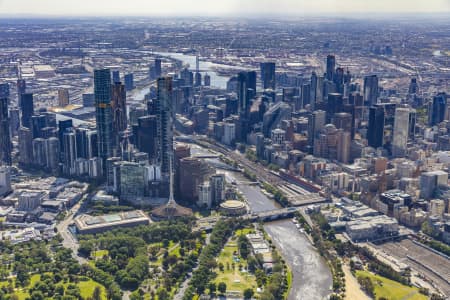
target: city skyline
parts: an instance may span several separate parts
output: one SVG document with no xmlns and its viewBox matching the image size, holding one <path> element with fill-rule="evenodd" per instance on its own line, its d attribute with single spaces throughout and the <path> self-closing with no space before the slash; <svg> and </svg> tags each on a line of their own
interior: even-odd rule
<svg viewBox="0 0 450 300">
<path fill-rule="evenodd" d="M 278 1 L 264 0 L 260 1 L 250 0 L 243 2 L 236 0 L 230 0 L 218 2 L 212 2 L 204 0 L 191 1 L 175 0 L 170 0 L 162 2 L 138 0 L 124 1 L 101 1 L 89 2 L 85 0 L 75 1 L 42 0 L 38 1 L 22 0 L 0 0 L 0 15 L 5 16 L 134 16 L 222 16 L 226 17 L 247 16 L 279 16 L 338 15 L 342 15 L 356 17 L 369 14 L 417 14 L 440 13 L 446 14 L 450 12 L 450 0 L 435 0 L 425 1 L 421 0 L 411 1 L 405 0 L 391 1 L 385 0 L 368 2 L 355 0 L 319 0 L 314 2 L 303 0 L 282 0 Z"/>
<path fill-rule="evenodd" d="M 311 4 L 301 0 L 247 0 L 210 3 L 203 0 L 131 1 L 64 1 L 0 1 L 0 250 L 0 299 L 159 300 L 227 299 L 264 300 L 383 299 L 450 300 L 450 45 L 448 0 L 375 2 L 347 0 L 318 0 Z"/>
</svg>

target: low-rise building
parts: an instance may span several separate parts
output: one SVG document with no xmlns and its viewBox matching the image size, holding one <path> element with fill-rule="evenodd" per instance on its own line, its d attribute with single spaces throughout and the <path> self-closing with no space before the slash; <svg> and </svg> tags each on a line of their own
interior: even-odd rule
<svg viewBox="0 0 450 300">
<path fill-rule="evenodd" d="M 142 210 L 136 210 L 115 214 L 98 216 L 82 215 L 78 217 L 74 220 L 75 225 L 78 233 L 83 234 L 91 234 L 98 233 L 121 227 L 132 227 L 140 225 L 147 225 L 151 222 L 149 218 Z"/>
</svg>

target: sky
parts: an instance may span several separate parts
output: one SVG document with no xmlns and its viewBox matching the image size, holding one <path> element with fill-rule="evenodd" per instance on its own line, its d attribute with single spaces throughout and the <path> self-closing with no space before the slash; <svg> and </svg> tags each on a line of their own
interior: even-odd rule
<svg viewBox="0 0 450 300">
<path fill-rule="evenodd" d="M 389 13 L 399 14 L 404 13 L 418 14 L 423 13 L 450 13 L 450 0 L 0 0 L 0 15 L 36 15 L 87 16 L 229 16 L 286 15 L 306 15 L 333 14 L 340 15 L 365 14 L 378 13 L 382 14 Z"/>
</svg>

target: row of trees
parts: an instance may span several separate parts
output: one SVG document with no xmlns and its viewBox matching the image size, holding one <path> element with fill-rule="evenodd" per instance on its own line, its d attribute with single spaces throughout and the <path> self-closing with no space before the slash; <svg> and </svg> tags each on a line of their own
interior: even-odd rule
<svg viewBox="0 0 450 300">
<path fill-rule="evenodd" d="M 344 295 L 345 291 L 345 275 L 342 268 L 342 264 L 340 259 L 337 253 L 336 248 L 340 241 L 336 239 L 334 230 L 330 227 L 327 221 L 322 214 L 318 213 L 311 214 L 311 218 L 316 225 L 311 230 L 311 235 L 313 239 L 314 243 L 318 250 L 321 256 L 323 256 L 327 261 L 330 268 L 332 272 L 333 278 L 333 291 L 338 295 Z M 335 295 L 334 297 L 340 297 Z"/>
<path fill-rule="evenodd" d="M 260 296 L 260 300 L 272 300 L 285 299 L 286 292 L 288 291 L 287 272 L 288 272 L 286 264 L 282 258 L 274 248 L 272 254 L 273 264 L 272 273 L 265 278 L 266 284 L 263 292 Z M 260 276 L 263 274 L 260 273 L 256 276 Z"/>
<path fill-rule="evenodd" d="M 263 183 L 263 187 L 265 190 L 273 195 L 275 201 L 279 202 L 278 203 L 284 207 L 285 207 L 290 204 L 287 198 L 282 191 L 275 187 L 267 183 Z"/>
<path fill-rule="evenodd" d="M 366 293 L 372 298 L 376 297 L 375 296 L 375 289 L 372 281 L 370 277 L 366 276 L 358 276 L 357 280 L 362 289 Z"/>
<path fill-rule="evenodd" d="M 448 256 L 450 256 L 450 246 L 443 243 L 439 241 L 434 240 L 422 239 L 419 241 L 426 245 L 435 250 L 444 254 Z"/>
<path fill-rule="evenodd" d="M 235 219 L 228 219 L 224 220 L 219 220 L 214 227 L 210 237 L 210 243 L 204 247 L 199 257 L 198 268 L 193 273 L 190 285 L 183 298 L 185 300 L 191 300 L 195 293 L 200 295 L 204 292 L 214 275 L 213 270 L 217 267 L 216 259 L 225 244 L 234 231 L 234 230 L 243 225 L 243 221 Z"/>
</svg>

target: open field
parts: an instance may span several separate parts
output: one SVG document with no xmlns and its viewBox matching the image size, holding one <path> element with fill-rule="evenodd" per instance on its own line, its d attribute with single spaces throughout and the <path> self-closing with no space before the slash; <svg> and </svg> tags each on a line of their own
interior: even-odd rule
<svg viewBox="0 0 450 300">
<path fill-rule="evenodd" d="M 78 283 L 77 284 L 80 289 L 81 295 L 84 298 L 92 297 L 92 295 L 96 286 L 100 286 L 102 292 L 101 295 L 102 299 L 106 299 L 107 297 L 106 298 L 107 292 L 106 294 L 106 289 L 98 283 L 94 281 L 91 279 L 90 279 L 86 281 L 81 281 Z"/>
<path fill-rule="evenodd" d="M 256 280 L 254 275 L 249 273 L 245 270 L 241 271 L 239 269 L 239 265 L 246 269 L 247 265 L 247 261 L 238 255 L 238 251 L 237 240 L 238 234 L 247 234 L 250 230 L 243 229 L 236 232 L 232 239 L 229 240 L 220 254 L 217 260 L 218 265 L 223 264 L 224 268 L 223 272 L 218 269 L 216 271 L 218 275 L 214 282 L 217 284 L 221 282 L 225 282 L 227 286 L 227 291 L 238 291 L 242 292 L 248 288 L 252 288 L 255 292 L 257 287 Z"/>
<path fill-rule="evenodd" d="M 369 277 L 374 285 L 375 289 L 376 299 L 383 297 L 390 300 L 425 300 L 429 298 L 419 293 L 418 288 L 406 286 L 381 276 L 375 275 L 367 271 L 357 271 L 356 274 L 357 277 L 361 276 L 365 276 Z"/>
</svg>

